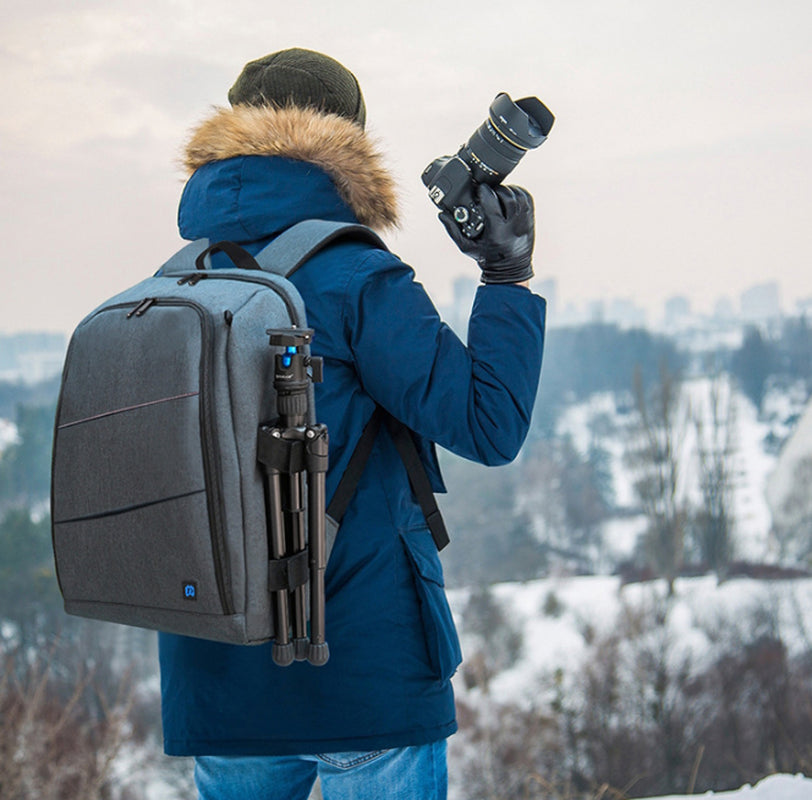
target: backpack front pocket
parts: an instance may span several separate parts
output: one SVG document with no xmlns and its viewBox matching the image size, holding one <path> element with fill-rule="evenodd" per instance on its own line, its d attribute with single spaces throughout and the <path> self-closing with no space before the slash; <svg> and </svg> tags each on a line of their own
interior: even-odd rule
<svg viewBox="0 0 812 800">
<path fill-rule="evenodd" d="M 52 493 L 54 542 L 60 586 L 66 601 L 224 614 L 231 614 L 228 576 L 218 506 L 217 450 L 209 410 L 211 403 L 211 331 L 205 311 L 188 302 L 155 299 L 140 316 L 136 311 L 145 304 L 110 307 L 90 318 L 75 336 L 68 355 L 56 428 Z M 72 356 L 79 352 L 81 369 L 72 369 Z"/>
</svg>

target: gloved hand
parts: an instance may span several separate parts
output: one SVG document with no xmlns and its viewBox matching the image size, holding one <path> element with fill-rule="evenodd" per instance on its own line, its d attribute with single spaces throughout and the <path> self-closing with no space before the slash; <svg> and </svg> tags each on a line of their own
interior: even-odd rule
<svg viewBox="0 0 812 800">
<path fill-rule="evenodd" d="M 463 253 L 476 259 L 482 271 L 481 282 L 488 284 L 506 284 L 526 281 L 534 275 L 532 264 L 532 254 L 534 243 L 534 206 L 532 196 L 525 190 L 519 187 L 498 185 L 495 189 L 484 183 L 475 186 L 475 198 L 480 205 L 485 219 L 484 229 L 479 237 L 472 239 L 465 237 L 450 212 L 442 211 L 439 217 L 449 235 Z"/>
</svg>

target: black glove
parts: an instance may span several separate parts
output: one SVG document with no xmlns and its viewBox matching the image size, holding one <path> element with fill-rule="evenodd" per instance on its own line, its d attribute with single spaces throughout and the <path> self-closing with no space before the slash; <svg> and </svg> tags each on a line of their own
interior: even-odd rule
<svg viewBox="0 0 812 800">
<path fill-rule="evenodd" d="M 475 197 L 481 207 L 485 220 L 483 232 L 479 237 L 472 239 L 465 237 L 450 212 L 442 211 L 439 217 L 450 236 L 462 252 L 476 259 L 482 271 L 481 282 L 488 284 L 506 284 L 526 281 L 534 275 L 532 264 L 532 254 L 534 243 L 534 206 L 532 196 L 520 187 L 499 185 L 494 189 L 486 184 L 476 184 Z"/>
</svg>

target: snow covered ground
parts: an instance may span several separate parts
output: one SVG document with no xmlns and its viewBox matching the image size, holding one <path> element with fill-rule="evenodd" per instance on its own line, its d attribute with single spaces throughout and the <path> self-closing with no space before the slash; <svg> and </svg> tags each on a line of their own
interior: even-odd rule
<svg viewBox="0 0 812 800">
<path fill-rule="evenodd" d="M 812 625 L 812 579 L 785 581 L 764 581 L 747 578 L 732 579 L 718 586 L 715 577 L 683 578 L 676 581 L 676 596 L 668 601 L 663 581 L 622 586 L 617 576 L 589 576 L 566 578 L 549 578 L 523 583 L 500 584 L 492 588 L 492 595 L 508 613 L 511 623 L 521 632 L 523 644 L 520 657 L 508 668 L 497 674 L 489 684 L 490 698 L 498 703 L 513 703 L 526 706 L 536 704 L 553 685 L 552 676 L 558 674 L 566 681 L 575 675 L 589 652 L 590 642 L 615 630 L 622 615 L 630 610 L 644 611 L 656 608 L 665 609 L 662 635 L 669 644 L 670 657 L 681 664 L 689 663 L 695 672 L 700 673 L 718 653 L 717 631 L 728 630 L 749 611 L 759 610 L 772 615 L 791 654 L 803 653 L 811 647 L 806 625 Z M 464 623 L 465 607 L 470 597 L 469 590 L 456 590 L 449 597 L 461 637 L 464 655 L 472 653 L 481 646 L 478 635 L 467 631 Z M 457 677 L 455 687 L 458 696 L 475 702 L 478 689 L 466 690 L 463 681 Z"/>
<path fill-rule="evenodd" d="M 10 445 L 17 442 L 17 429 L 15 424 L 8 420 L 0 418 L 0 453 Z"/>
<path fill-rule="evenodd" d="M 777 390 L 765 397 L 764 412 L 760 417 L 752 403 L 725 379 L 721 379 L 717 388 L 721 393 L 723 412 L 730 408 L 732 431 L 731 471 L 733 478 L 732 499 L 736 558 L 752 561 L 775 561 L 778 555 L 770 536 L 772 514 L 767 499 L 766 487 L 778 461 L 777 448 L 792 433 L 793 423 L 803 411 L 806 396 L 793 391 Z M 589 400 L 569 407 L 559 422 L 557 433 L 571 437 L 574 445 L 582 455 L 586 455 L 591 444 L 596 444 L 608 452 L 616 507 L 620 509 L 634 508 L 637 504 L 634 494 L 634 475 L 626 463 L 630 429 L 634 415 L 618 405 L 616 397 L 610 393 L 593 395 Z M 702 420 L 707 432 L 710 427 L 710 395 L 715 382 L 707 377 L 685 381 L 683 397 L 681 448 L 682 457 L 680 491 L 682 497 L 696 504 L 699 500 L 696 419 Z M 645 528 L 645 518 L 621 516 L 604 523 L 604 540 L 608 558 L 618 561 L 630 557 L 638 535 Z"/>
<path fill-rule="evenodd" d="M 791 657 L 810 651 L 809 628 L 812 624 L 812 579 L 766 581 L 747 578 L 732 579 L 718 585 L 715 577 L 684 578 L 676 581 L 676 596 L 669 599 L 664 581 L 621 586 L 620 578 L 611 576 L 587 576 L 501 584 L 491 587 L 491 594 L 505 612 L 505 616 L 521 634 L 521 648 L 514 662 L 492 676 L 487 684 L 467 685 L 464 666 L 454 679 L 456 697 L 468 707 L 482 709 L 488 718 L 502 707 L 516 707 L 548 717 L 562 695 L 577 708 L 584 691 L 583 670 L 595 653 L 595 643 L 617 632 L 638 610 L 650 619 L 659 613 L 662 626 L 638 631 L 638 642 L 645 647 L 661 648 L 672 675 L 684 670 L 687 678 L 698 677 L 711 668 L 725 648 L 752 636 L 754 614 L 768 615 L 773 630 L 780 635 Z M 736 791 L 693 795 L 731 800 L 812 800 L 812 777 L 774 776 Z M 475 654 L 503 639 L 483 642 L 483 633 L 465 629 L 465 607 L 473 595 L 469 590 L 457 590 L 449 594 L 461 637 L 464 657 L 470 662 Z M 451 744 L 451 800 L 464 800 L 453 774 L 468 757 L 464 732 L 456 750 Z M 627 675 L 628 662 L 618 667 L 625 680 L 636 680 L 633 671 Z M 666 800 L 684 800 L 674 795 Z"/>
<path fill-rule="evenodd" d="M 786 775 L 772 775 L 764 779 L 754 786 L 746 786 L 736 791 L 717 793 L 711 792 L 700 795 L 693 795 L 669 796 L 665 798 L 655 798 L 651 800 L 695 800 L 699 797 L 712 798 L 716 800 L 810 800 L 812 796 L 812 779 L 799 775 L 792 776 Z"/>
</svg>

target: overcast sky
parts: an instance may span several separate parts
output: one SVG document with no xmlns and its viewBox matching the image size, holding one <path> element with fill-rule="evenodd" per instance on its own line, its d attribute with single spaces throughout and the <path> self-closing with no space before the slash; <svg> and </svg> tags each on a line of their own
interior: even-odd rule
<svg viewBox="0 0 812 800">
<path fill-rule="evenodd" d="M 440 304 L 449 300 L 454 276 L 478 271 L 447 239 L 419 180 L 423 167 L 436 156 L 454 151 L 484 118 L 496 92 L 539 96 L 558 118 L 547 143 L 525 157 L 510 178 L 533 192 L 537 209 L 536 273 L 559 281 L 559 301 L 580 303 L 603 297 L 629 297 L 655 316 L 667 296 L 686 294 L 698 310 L 710 310 L 721 295 L 736 303 L 742 290 L 755 283 L 778 280 L 785 309 L 812 295 L 812 4 L 805 0 L 602 0 L 411 2 L 202 0 L 4 0 L 0 44 L 0 331 L 69 330 L 99 301 L 150 273 L 179 246 L 175 210 L 184 179 L 176 161 L 189 128 L 226 99 L 226 92 L 247 60 L 293 45 L 331 53 L 356 73 L 366 96 L 369 132 L 379 140 L 400 186 L 405 213 L 403 230 L 389 240 Z"/>
</svg>

